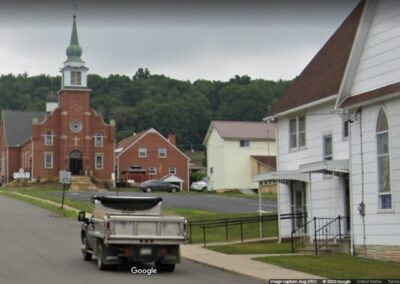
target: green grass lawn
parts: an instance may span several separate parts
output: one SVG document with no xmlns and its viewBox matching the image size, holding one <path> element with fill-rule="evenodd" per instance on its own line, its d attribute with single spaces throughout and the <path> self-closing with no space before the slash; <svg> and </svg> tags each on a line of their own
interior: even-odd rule
<svg viewBox="0 0 400 284">
<path fill-rule="evenodd" d="M 198 221 L 220 219 L 224 219 L 246 217 L 259 217 L 253 213 L 228 214 L 209 211 L 190 209 L 164 209 L 164 214 L 169 215 L 174 215 L 185 216 L 189 221 Z M 220 227 L 210 228 L 205 229 L 206 241 L 208 243 L 222 242 L 226 241 L 226 229 L 225 225 Z M 260 237 L 260 229 L 259 222 L 242 225 L 244 239 L 255 239 Z M 278 235 L 277 221 L 264 221 L 262 229 L 263 233 L 263 237 L 274 237 Z M 241 240 L 241 228 L 239 224 L 237 225 L 228 225 L 228 241 Z M 191 237 L 192 243 L 202 243 L 204 239 L 203 231 L 201 227 L 194 225 L 191 228 Z"/>
<path fill-rule="evenodd" d="M 248 243 L 241 244 L 221 245 L 212 245 L 207 247 L 208 249 L 227 254 L 280 254 L 291 253 L 291 243 L 289 242 L 277 243 L 277 241 L 262 241 L 264 242 Z"/>
<path fill-rule="evenodd" d="M 77 213 L 74 211 L 69 210 L 64 208 L 62 209 L 58 206 L 45 202 L 38 200 L 33 199 L 29 197 L 22 196 L 11 193 L 13 192 L 5 191 L 1 191 L 0 194 L 19 200 L 20 200 L 35 206 L 46 209 L 50 211 L 59 215 L 64 216 L 68 218 L 75 219 L 77 218 Z"/>
<path fill-rule="evenodd" d="M 28 186 L 11 186 L 0 189 L 4 192 L 16 192 L 36 197 L 53 201 L 59 203 L 61 202 L 61 196 L 54 193 L 62 191 L 62 185 L 58 183 L 42 183 L 38 184 L 32 184 Z M 167 208 L 163 210 L 163 215 L 173 215 L 184 216 L 190 221 L 245 217 L 258 216 L 253 213 L 227 214 L 209 211 L 192 209 L 172 208 Z M 225 225 L 224 227 L 212 228 L 206 229 L 206 237 L 207 243 L 212 242 L 222 242 L 226 240 L 226 236 Z M 259 237 L 259 223 L 253 223 L 251 224 L 243 224 L 243 239 L 253 239 Z M 85 202 L 73 200 L 66 197 L 64 203 L 65 204 L 75 208 L 89 212 L 93 212 L 93 204 L 90 202 Z M 277 236 L 277 221 L 264 222 L 263 229 L 263 237 Z M 230 225 L 228 228 L 228 241 L 241 240 L 240 226 L 238 225 Z M 192 243 L 199 243 L 203 242 L 203 232 L 197 225 L 192 228 Z"/>
<path fill-rule="evenodd" d="M 267 257 L 255 258 L 256 260 L 280 266 L 291 269 L 325 277 L 331 279 L 400 279 L 400 263 L 367 259 L 348 255 L 320 255 L 318 256 L 291 256 Z"/>
<path fill-rule="evenodd" d="M 2 188 L 1 191 L 6 192 L 15 192 L 24 194 L 39 198 L 50 200 L 54 202 L 57 202 L 61 204 L 61 197 L 55 193 L 63 190 L 63 185 L 59 183 L 53 183 L 48 183 L 32 184 L 28 186 L 17 186 L 15 185 Z M 78 209 L 89 212 L 93 212 L 93 204 L 90 202 L 83 202 L 70 199 L 65 197 L 64 204 L 65 204 Z"/>
</svg>

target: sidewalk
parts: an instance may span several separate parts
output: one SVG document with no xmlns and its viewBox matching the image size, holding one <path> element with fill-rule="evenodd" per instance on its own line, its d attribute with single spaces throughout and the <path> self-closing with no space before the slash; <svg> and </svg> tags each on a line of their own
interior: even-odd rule
<svg viewBox="0 0 400 284">
<path fill-rule="evenodd" d="M 288 269 L 270 264 L 263 263 L 251 259 L 255 257 L 262 257 L 267 255 L 230 255 L 217 252 L 203 248 L 202 245 L 196 244 L 189 245 L 181 245 L 181 256 L 196 262 L 228 271 L 264 280 L 275 279 L 322 279 L 323 277 L 313 275 Z"/>
</svg>

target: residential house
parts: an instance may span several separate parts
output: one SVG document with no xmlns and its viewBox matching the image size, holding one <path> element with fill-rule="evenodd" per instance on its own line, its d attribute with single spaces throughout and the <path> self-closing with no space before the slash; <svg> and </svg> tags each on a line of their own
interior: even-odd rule
<svg viewBox="0 0 400 284">
<path fill-rule="evenodd" d="M 251 158 L 251 170 L 252 176 L 264 173 L 268 173 L 275 172 L 276 170 L 276 156 L 264 156 L 252 155 Z M 261 185 L 260 186 L 261 192 L 269 193 L 273 193 L 276 194 L 277 192 L 277 184 L 274 182 L 268 182 L 270 183 L 265 183 Z"/>
<path fill-rule="evenodd" d="M 186 190 L 189 188 L 189 163 L 190 159 L 181 151 L 175 146 L 176 140 L 175 133 L 170 133 L 167 139 L 156 130 L 152 128 L 141 132 L 135 133 L 131 136 L 124 139 L 117 143 L 115 153 L 115 158 L 117 174 L 120 177 L 122 173 L 127 174 L 131 173 L 130 178 L 133 182 L 140 182 L 149 179 L 160 179 L 180 185 L 181 189 Z"/>
<path fill-rule="evenodd" d="M 350 239 L 350 252 L 362 256 L 400 261 L 400 68 L 399 45 L 400 31 L 400 3 L 396 1 L 372 1 L 359 1 L 353 11 L 302 72 L 285 95 L 276 104 L 267 120 L 274 120 L 278 125 L 278 161 L 276 173 L 254 176 L 261 183 L 274 180 L 279 182 L 279 214 L 292 213 L 307 213 L 307 219 L 297 218 L 279 221 L 280 238 L 290 237 L 292 231 L 302 231 L 313 239 L 315 230 L 332 230 Z M 329 223 L 320 224 L 311 221 L 313 217 L 326 219 Z"/>
<path fill-rule="evenodd" d="M 276 141 L 275 143 L 276 128 L 274 124 L 267 124 L 260 122 L 228 121 L 212 121 L 202 144 L 206 147 L 207 157 L 207 174 L 209 177 L 209 189 L 218 191 L 234 189 L 253 189 L 258 188 L 258 183 L 252 180 L 252 156 L 276 156 Z M 269 168 L 275 168 L 274 164 Z"/>
<path fill-rule="evenodd" d="M 90 91 L 87 87 L 87 68 L 81 58 L 82 49 L 79 45 L 76 21 L 74 15 L 70 46 L 66 50 L 67 58 L 61 71 L 62 77 L 61 88 L 57 96 L 53 95 L 46 105 L 46 112 L 31 112 L 12 110 L 3 110 L 1 115 L 0 134 L 1 183 L 8 183 L 13 181 L 13 173 L 19 171 L 26 172 L 25 176 L 37 181 L 58 179 L 60 170 L 66 170 L 71 171 L 73 175 L 86 176 L 90 184 L 90 178 L 106 183 L 112 183 L 112 176 L 114 172 L 115 121 L 110 120 L 109 125 L 105 123 L 102 116 L 90 107 Z"/>
</svg>

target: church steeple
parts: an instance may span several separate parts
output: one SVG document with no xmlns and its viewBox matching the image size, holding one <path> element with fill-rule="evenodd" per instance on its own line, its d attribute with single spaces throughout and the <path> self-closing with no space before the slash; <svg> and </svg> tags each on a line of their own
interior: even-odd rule
<svg viewBox="0 0 400 284">
<path fill-rule="evenodd" d="M 73 61 L 82 62 L 81 56 L 82 54 L 82 49 L 79 45 L 78 35 L 77 31 L 76 20 L 76 15 L 74 15 L 73 18 L 73 24 L 70 43 L 66 51 L 67 57 L 68 55 L 67 61 Z"/>
<path fill-rule="evenodd" d="M 76 15 L 74 15 L 73 18 L 72 32 L 71 34 L 70 43 L 66 50 L 67 58 L 68 59 L 64 62 L 64 66 L 61 70 L 62 76 L 62 89 L 67 88 L 87 88 L 87 73 L 88 69 L 85 65 L 85 62 L 81 58 L 82 53 L 82 49 L 79 44 L 77 27 L 76 20 Z"/>
</svg>

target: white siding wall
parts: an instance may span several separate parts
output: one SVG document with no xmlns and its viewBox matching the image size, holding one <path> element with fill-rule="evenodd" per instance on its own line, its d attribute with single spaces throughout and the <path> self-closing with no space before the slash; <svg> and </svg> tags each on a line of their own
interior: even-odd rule
<svg viewBox="0 0 400 284">
<path fill-rule="evenodd" d="M 358 94 L 400 81 L 400 40 L 400 1 L 392 0 L 379 1 L 371 26 L 355 77 L 351 93 L 353 95 Z"/>
<path fill-rule="evenodd" d="M 306 150 L 289 151 L 289 118 L 279 118 L 278 125 L 279 148 L 278 149 L 278 170 L 297 170 L 301 164 L 319 162 L 323 160 L 323 144 L 322 140 L 324 135 L 332 134 L 333 144 L 333 159 L 337 160 L 349 158 L 349 143 L 348 139 L 343 139 L 343 120 L 341 116 L 337 114 L 328 114 L 333 108 L 334 102 L 323 105 L 308 110 L 306 114 Z M 315 217 L 336 217 L 344 214 L 343 180 L 338 177 L 325 177 L 321 174 L 312 174 L 312 185 L 307 184 L 306 190 L 308 219 Z M 290 192 L 288 186 L 280 184 L 279 210 L 281 214 L 291 213 L 290 202 Z M 290 236 L 291 224 L 287 221 L 281 223 L 281 237 Z"/>
<path fill-rule="evenodd" d="M 362 119 L 364 175 L 364 202 L 366 206 L 365 226 L 366 228 L 366 245 L 400 245 L 400 115 L 399 111 L 400 107 L 400 99 L 396 99 L 383 104 L 366 107 L 362 110 Z M 385 109 L 388 118 L 390 135 L 391 173 L 392 205 L 393 211 L 384 213 L 378 209 L 378 186 L 376 144 L 376 122 L 379 111 L 382 107 Z M 360 142 L 359 121 L 355 121 L 352 125 L 351 147 L 352 159 L 352 174 L 351 178 L 352 188 L 353 205 L 352 209 L 354 226 L 354 241 L 356 245 L 362 245 L 364 240 L 363 227 L 363 221 L 358 212 L 357 208 L 362 199 L 362 187 L 360 149 Z"/>
<path fill-rule="evenodd" d="M 251 155 L 276 155 L 276 145 L 275 141 L 250 141 L 250 147 L 240 147 L 239 140 L 224 140 L 224 158 L 225 184 L 223 188 L 217 188 L 220 189 L 239 189 L 258 188 L 258 183 L 252 181 Z"/>
<path fill-rule="evenodd" d="M 224 183 L 225 178 L 224 177 L 224 161 L 223 140 L 215 129 L 213 128 L 206 146 L 207 150 L 207 173 L 210 178 L 209 184 L 209 188 L 212 189 L 224 188 L 225 184 Z M 213 169 L 213 174 L 211 174 L 210 170 L 211 166 Z"/>
</svg>

